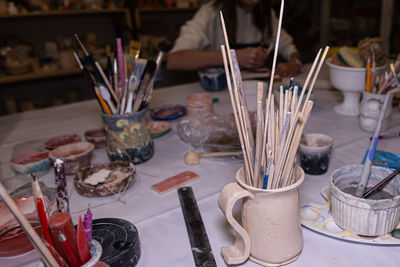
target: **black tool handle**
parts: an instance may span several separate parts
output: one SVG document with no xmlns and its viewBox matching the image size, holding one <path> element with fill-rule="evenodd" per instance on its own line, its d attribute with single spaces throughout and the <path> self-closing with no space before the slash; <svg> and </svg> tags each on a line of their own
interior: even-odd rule
<svg viewBox="0 0 400 267">
<path fill-rule="evenodd" d="M 183 187 L 178 189 L 178 193 L 183 214 L 188 234 L 195 263 L 196 267 L 210 267 L 217 266 L 213 254 L 207 235 L 197 203 L 193 191 L 191 187 Z"/>
</svg>

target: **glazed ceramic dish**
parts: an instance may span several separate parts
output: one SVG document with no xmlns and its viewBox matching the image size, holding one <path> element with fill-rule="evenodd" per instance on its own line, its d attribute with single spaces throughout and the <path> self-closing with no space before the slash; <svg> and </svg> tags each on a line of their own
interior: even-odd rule
<svg viewBox="0 0 400 267">
<path fill-rule="evenodd" d="M 72 143 L 81 141 L 81 136 L 77 134 L 65 134 L 67 135 L 62 135 L 53 137 L 49 139 L 45 142 L 45 147 L 50 150 L 54 149 L 60 146 Z"/>
<path fill-rule="evenodd" d="M 165 105 L 152 111 L 151 115 L 153 119 L 158 120 L 172 120 L 180 117 L 186 114 L 186 109 L 184 106 L 180 105 Z"/>
<path fill-rule="evenodd" d="M 19 224 L 16 220 L 13 215 L 9 210 L 4 202 L 0 202 L 0 257 L 11 257 L 21 255 L 26 253 L 34 249 L 25 233 L 23 231 Z M 42 230 L 37 214 L 34 202 L 33 197 L 19 197 L 14 199 L 15 203 L 31 224 L 37 233 L 40 235 L 42 234 Z"/>
<path fill-rule="evenodd" d="M 147 124 L 150 134 L 153 139 L 161 136 L 165 134 L 170 131 L 171 127 L 171 123 L 164 121 L 149 121 Z"/>
<path fill-rule="evenodd" d="M 330 189 L 328 187 L 322 189 L 321 193 L 327 202 L 323 205 L 315 203 L 311 203 L 303 204 L 300 209 L 300 214 L 301 224 L 305 227 L 324 235 L 348 241 L 371 244 L 384 245 L 400 245 L 400 224 L 390 233 L 382 235 L 371 237 L 362 236 L 351 233 L 339 227 L 335 222 L 330 212 Z"/>
<path fill-rule="evenodd" d="M 77 142 L 58 147 L 49 153 L 49 158 L 53 161 L 56 159 L 60 159 L 64 161 L 65 174 L 74 174 L 80 169 L 89 165 L 91 156 L 95 146 L 91 143 L 87 142 Z"/>
<path fill-rule="evenodd" d="M 135 167 L 132 163 L 125 161 L 115 161 L 107 164 L 85 167 L 77 173 L 74 179 L 74 186 L 79 194 L 90 197 L 98 197 L 112 195 L 123 191 L 130 187 L 136 181 L 136 171 Z"/>
<path fill-rule="evenodd" d="M 11 167 L 18 173 L 28 173 L 26 174 L 40 172 L 48 170 L 50 166 L 50 161 L 48 157 L 49 152 L 47 151 L 30 151 L 18 155 L 12 158 L 10 162 Z"/>
<path fill-rule="evenodd" d="M 106 133 L 104 128 L 102 127 L 100 128 L 94 129 L 86 131 L 84 134 L 86 141 L 87 141 L 94 144 L 96 148 L 101 148 L 105 147 L 106 143 Z"/>
</svg>

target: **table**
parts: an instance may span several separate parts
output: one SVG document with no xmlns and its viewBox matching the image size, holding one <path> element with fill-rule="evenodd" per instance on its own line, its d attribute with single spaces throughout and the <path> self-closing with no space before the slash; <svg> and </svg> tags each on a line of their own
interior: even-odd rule
<svg viewBox="0 0 400 267">
<path fill-rule="evenodd" d="M 141 257 L 138 266 L 193 266 L 194 262 L 176 190 L 160 195 L 151 189 L 151 185 L 185 170 L 192 170 L 201 177 L 190 183 L 196 196 L 205 226 L 218 266 L 226 266 L 220 254 L 221 246 L 233 246 L 234 238 L 233 232 L 219 208 L 217 201 L 220 190 L 228 183 L 234 182 L 234 175 L 242 163 L 202 158 L 199 165 L 191 166 L 183 164 L 183 157 L 189 147 L 180 140 L 176 133 L 177 122 L 173 122 L 173 131 L 155 140 L 155 154 L 150 160 L 137 166 L 137 182 L 121 196 L 119 201 L 116 196 L 100 198 L 89 198 L 78 195 L 72 184 L 73 176 L 67 177 L 70 194 L 72 219 L 76 223 L 79 214 L 83 214 L 89 203 L 95 218 L 118 217 L 134 223 L 138 229 L 141 243 Z M 300 197 L 301 203 L 309 202 L 324 203 L 319 191 L 328 185 L 330 174 L 336 169 L 349 164 L 356 164 L 360 162 L 369 144 L 370 133 L 360 130 L 357 117 L 346 117 L 335 113 L 332 107 L 342 100 L 340 92 L 327 88 L 327 75 L 325 70 L 315 88 L 315 104 L 304 132 L 315 132 L 327 134 L 335 139 L 328 173 L 318 176 L 306 175 L 305 180 L 300 189 Z M 77 103 L 0 117 L 0 172 L 2 180 L 10 186 L 16 186 L 16 179 L 10 178 L 14 175 L 9 166 L 8 162 L 15 146 L 30 140 L 40 140 L 56 135 L 68 133 L 78 133 L 82 135 L 87 130 L 101 126 L 98 104 L 93 100 Z M 322 235 L 303 227 L 304 248 L 298 260 L 289 266 L 397 266 L 400 259 L 400 246 L 378 246 L 347 242 Z M 199 83 L 193 83 L 155 90 L 151 107 L 157 107 L 167 103 L 184 104 L 186 96 L 198 92 L 204 92 Z M 36 251 L 20 257 L 9 259 L 0 258 L 0 266 L 34 266 L 38 256 Z M 220 100 L 215 105 L 215 112 L 219 114 L 230 112 L 231 108 L 227 90 L 211 94 Z M 379 140 L 378 149 L 396 153 L 400 151 L 399 138 Z M 104 149 L 94 151 L 92 163 L 101 163 L 107 161 Z M 394 108 L 391 131 L 400 129 L 400 113 L 398 108 Z M 52 169 L 39 179 L 49 186 L 54 186 L 54 174 Z M 244 266 L 259 266 L 251 261 L 247 261 Z M 27 176 L 25 181 L 31 181 Z"/>
</svg>

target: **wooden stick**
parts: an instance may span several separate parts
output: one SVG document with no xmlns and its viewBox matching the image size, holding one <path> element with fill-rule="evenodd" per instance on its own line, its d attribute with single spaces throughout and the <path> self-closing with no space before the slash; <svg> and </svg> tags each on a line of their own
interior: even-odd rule
<svg viewBox="0 0 400 267">
<path fill-rule="evenodd" d="M 274 52 L 272 68 L 271 72 L 271 76 L 269 85 L 268 98 L 270 98 L 272 93 L 273 82 L 275 73 L 276 64 L 278 52 L 280 37 L 282 23 L 284 6 L 284 0 L 281 0 L 280 12 L 278 25 L 276 38 L 275 43 L 275 48 Z"/>
<path fill-rule="evenodd" d="M 255 175 L 253 184 L 256 186 L 259 184 L 263 177 L 260 178 L 261 161 L 262 147 L 262 143 L 263 121 L 263 112 L 262 108 L 263 104 L 262 99 L 263 101 L 263 83 L 259 82 L 258 84 L 257 93 L 257 116 L 256 137 L 255 158 L 254 169 L 254 173 Z"/>
<path fill-rule="evenodd" d="M 54 258 L 51 253 L 43 242 L 39 236 L 30 224 L 29 222 L 20 210 L 6 190 L 2 183 L 0 181 L 0 195 L 3 199 L 9 209 L 19 223 L 23 230 L 30 240 L 33 246 L 36 248 L 40 255 L 46 266 L 57 267 L 59 266 L 58 262 Z"/>
<path fill-rule="evenodd" d="M 223 58 L 224 65 L 226 76 L 227 81 L 227 85 L 229 93 L 233 111 L 234 116 L 236 125 L 237 127 L 239 138 L 244 159 L 245 175 L 246 183 L 250 185 L 250 173 L 248 165 L 249 165 L 249 161 L 247 157 L 247 155 L 244 144 L 243 136 L 241 128 L 241 124 L 239 121 L 239 117 L 237 108 L 235 104 L 234 96 L 232 90 L 231 80 L 228 65 L 226 54 L 225 46 L 221 44 L 221 50 Z"/>
<path fill-rule="evenodd" d="M 269 118 L 269 112 L 270 102 L 270 98 L 266 98 L 265 118 L 264 124 L 263 139 L 262 146 L 263 144 L 262 151 L 263 152 L 262 154 L 261 165 L 266 168 L 267 164 L 266 154 L 267 152 L 266 148 L 267 138 L 267 134 Z"/>
</svg>

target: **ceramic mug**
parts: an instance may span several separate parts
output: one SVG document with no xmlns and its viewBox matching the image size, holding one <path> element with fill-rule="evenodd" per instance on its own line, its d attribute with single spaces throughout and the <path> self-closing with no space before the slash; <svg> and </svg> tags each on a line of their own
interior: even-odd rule
<svg viewBox="0 0 400 267">
<path fill-rule="evenodd" d="M 360 129 L 370 132 L 374 132 L 380 115 L 381 109 L 385 100 L 386 96 L 385 94 L 378 94 L 363 92 L 362 97 L 360 108 Z M 390 94 L 387 106 L 384 115 L 381 128 L 381 132 L 385 131 L 389 128 L 390 124 L 390 118 L 392 107 L 393 94 Z"/>
<path fill-rule="evenodd" d="M 145 122 L 144 117 L 147 109 L 144 109 L 135 113 L 119 115 L 109 115 L 101 113 L 106 134 L 106 149 L 108 157 L 111 161 L 121 160 L 125 161 L 129 161 L 135 164 L 141 163 L 146 161 L 152 157 L 154 150 L 153 142 Z"/>
<path fill-rule="evenodd" d="M 221 254 L 228 265 L 235 264 L 240 264 L 249 259 L 257 263 L 266 266 L 278 266 L 286 264 L 296 260 L 300 254 L 303 246 L 303 242 L 302 235 L 299 212 L 299 187 L 304 180 L 304 172 L 300 167 L 296 166 L 296 174 L 297 180 L 292 185 L 282 188 L 268 190 L 252 187 L 246 184 L 244 178 L 243 167 L 236 174 L 237 183 L 231 183 L 225 186 L 221 192 L 218 200 L 219 206 L 224 213 L 229 223 L 237 233 L 234 246 L 230 247 L 222 247 Z M 242 218 L 242 226 L 235 220 L 232 214 L 232 210 L 237 200 L 243 199 L 241 212 Z"/>
</svg>

